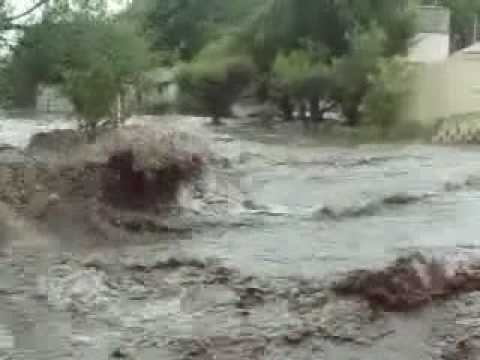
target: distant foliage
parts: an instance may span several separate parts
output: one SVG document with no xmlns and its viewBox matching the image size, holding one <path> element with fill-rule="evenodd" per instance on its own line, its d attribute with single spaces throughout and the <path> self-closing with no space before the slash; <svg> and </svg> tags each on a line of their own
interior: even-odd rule
<svg viewBox="0 0 480 360">
<path fill-rule="evenodd" d="M 160 1 L 154 0 L 137 0 L 126 16 L 136 21 L 144 31 L 151 41 L 152 50 L 167 53 L 176 53 L 182 61 L 190 61 L 209 43 L 217 40 L 230 31 L 241 25 L 255 10 L 265 0 L 164 0 Z"/>
<path fill-rule="evenodd" d="M 254 74 L 254 67 L 251 61 L 247 57 L 237 56 L 236 57 L 212 58 L 208 57 L 204 58 L 200 58 L 189 64 L 184 65 L 179 72 L 177 79 L 182 96 L 194 101 L 204 114 L 211 116 L 214 124 L 219 124 L 221 117 L 230 114 L 231 107 L 234 102 L 250 82 Z"/>
<path fill-rule="evenodd" d="M 404 93 L 399 83 L 404 75 L 398 56 L 404 56 L 417 30 L 417 5 L 437 3 L 452 9 L 453 42 L 464 45 L 473 39 L 472 26 L 474 15 L 480 13 L 480 0 L 190 0 L 136 0 L 122 13 L 111 18 L 107 11 L 107 0 L 51 0 L 40 22 L 27 28 L 4 68 L 4 83 L 11 83 L 12 92 L 8 96 L 21 105 L 32 104 L 37 84 L 44 81 L 63 84 L 77 111 L 85 128 L 92 128 L 104 119 L 111 118 L 117 101 L 134 85 L 143 82 L 140 75 L 148 64 L 165 67 L 180 65 L 178 80 L 181 107 L 212 117 L 215 122 L 228 115 L 233 103 L 252 80 L 259 100 L 273 104 L 281 109 L 286 119 L 291 119 L 296 112 L 304 121 L 310 108 L 310 120 L 322 120 L 327 112 L 333 110 L 351 126 L 369 122 L 388 129 L 390 121 L 395 121 L 393 102 Z M 0 20 L 6 16 L 4 0 L 0 0 Z"/>
</svg>

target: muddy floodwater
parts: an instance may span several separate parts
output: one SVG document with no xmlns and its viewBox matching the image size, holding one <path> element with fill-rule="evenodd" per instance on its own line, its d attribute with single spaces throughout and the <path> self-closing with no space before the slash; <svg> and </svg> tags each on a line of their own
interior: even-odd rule
<svg viewBox="0 0 480 360">
<path fill-rule="evenodd" d="M 380 268 L 401 256 L 418 251 L 429 257 L 469 259 L 480 255 L 480 147 L 439 147 L 426 144 L 336 145 L 333 139 L 303 130 L 297 125 L 274 124 L 267 127 L 242 119 L 228 121 L 224 127 L 211 128 L 203 118 L 168 117 L 163 119 L 141 119 L 136 122 L 158 121 L 193 133 L 207 143 L 219 160 L 209 172 L 211 198 L 201 204 L 187 194 L 179 201 L 189 214 L 179 217 L 179 225 L 189 229 L 171 236 L 160 233 L 154 240 L 121 243 L 83 246 L 80 240 L 71 241 L 64 230 L 61 237 L 41 233 L 20 218 L 15 218 L 12 246 L 0 259 L 0 359 L 173 359 L 271 359 L 386 360 L 480 359 L 480 293 L 471 293 L 433 305 L 408 315 L 378 313 L 358 299 L 336 298 L 328 292 L 328 283 L 348 270 Z M 14 119 L 4 115 L 0 122 L 0 142 L 23 147 L 33 133 L 54 128 L 70 128 L 72 123 L 59 118 L 47 119 L 24 116 Z"/>
</svg>

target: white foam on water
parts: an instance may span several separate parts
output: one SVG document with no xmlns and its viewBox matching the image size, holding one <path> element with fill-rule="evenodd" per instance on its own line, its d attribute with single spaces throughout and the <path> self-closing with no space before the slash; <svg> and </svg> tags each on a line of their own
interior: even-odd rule
<svg viewBox="0 0 480 360">
<path fill-rule="evenodd" d="M 31 137 L 37 133 L 50 131 L 56 129 L 70 129 L 76 127 L 76 123 L 72 120 L 63 115 L 49 116 L 32 115 L 31 117 L 25 116 L 18 117 L 16 116 L 9 116 L 5 114 L 0 114 L 0 144 L 9 144 L 18 147 L 26 147 L 28 144 Z"/>
</svg>

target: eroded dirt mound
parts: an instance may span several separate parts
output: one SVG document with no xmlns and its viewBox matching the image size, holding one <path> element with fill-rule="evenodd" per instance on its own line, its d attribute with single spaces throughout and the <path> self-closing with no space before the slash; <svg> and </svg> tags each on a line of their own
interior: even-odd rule
<svg viewBox="0 0 480 360">
<path fill-rule="evenodd" d="M 98 218 L 116 211 L 136 211 L 142 213 L 158 214 L 176 204 L 178 194 L 182 186 L 189 184 L 201 175 L 204 165 L 204 156 L 198 146 L 193 145 L 193 140 L 184 134 L 161 131 L 136 126 L 116 130 L 104 135 L 94 144 L 81 146 L 67 161 L 54 157 L 48 160 L 30 163 L 20 162 L 0 164 L 0 201 L 12 208 L 20 214 L 43 222 L 58 223 L 59 217 L 72 224 L 97 225 L 103 221 L 108 225 L 117 222 L 109 216 L 102 220 Z M 139 227 L 132 225 L 132 230 Z"/>
<path fill-rule="evenodd" d="M 480 291 L 480 264 L 450 264 L 442 263 L 433 259 L 428 259 L 419 253 L 399 259 L 393 264 L 382 270 L 376 271 L 361 270 L 350 273 L 347 277 L 336 283 L 333 287 L 338 294 L 345 295 L 357 295 L 365 298 L 374 307 L 379 307 L 388 311 L 406 311 L 419 308 L 438 298 L 444 298 L 458 293 Z"/>
</svg>

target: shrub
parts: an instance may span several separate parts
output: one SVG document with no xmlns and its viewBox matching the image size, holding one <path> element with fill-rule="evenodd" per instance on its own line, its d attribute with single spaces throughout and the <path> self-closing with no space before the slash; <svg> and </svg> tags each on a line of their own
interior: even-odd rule
<svg viewBox="0 0 480 360">
<path fill-rule="evenodd" d="M 116 123 L 118 111 L 123 99 L 131 86 L 139 83 L 142 73 L 148 65 L 149 57 L 145 41 L 136 34 L 133 28 L 125 24 L 117 22 L 84 18 L 74 19 L 71 26 L 78 31 L 71 32 L 71 42 L 65 51 L 65 55 L 61 60 L 62 74 L 65 93 L 72 103 L 78 116 L 81 128 L 85 130 L 88 135 L 95 136 L 97 128 L 104 120 L 106 124 Z"/>
<path fill-rule="evenodd" d="M 109 115 L 116 99 L 117 91 L 115 84 L 114 76 L 107 64 L 97 63 L 93 68 L 82 70 L 72 70 L 65 73 L 65 78 L 64 89 L 67 96 L 71 101 L 79 118 L 78 120 L 80 128 L 90 135 L 94 135 L 97 127 L 101 119 Z"/>
<path fill-rule="evenodd" d="M 369 89 L 362 103 L 362 111 L 365 121 L 374 125 L 381 129 L 384 135 L 393 125 L 397 124 L 403 114 L 401 110 L 405 105 L 405 103 L 412 90 L 411 86 L 413 74 L 412 67 L 402 58 L 394 57 L 387 59 L 382 59 L 378 64 L 376 72 L 369 76 Z"/>
<path fill-rule="evenodd" d="M 369 76 L 376 71 L 377 65 L 384 55 L 386 38 L 384 32 L 379 28 L 374 26 L 366 30 L 362 29 L 354 33 L 351 39 L 351 49 L 350 53 L 334 61 L 333 68 L 333 73 L 335 86 L 334 91 L 334 97 L 336 101 L 340 106 L 345 117 L 350 125 L 357 125 L 361 118 L 360 107 L 365 96 L 369 88 Z"/>
<path fill-rule="evenodd" d="M 180 70 L 177 79 L 182 98 L 189 99 L 193 102 L 193 107 L 198 109 L 202 113 L 212 117 L 212 123 L 219 125 L 221 117 L 228 115 L 235 100 L 239 97 L 241 93 L 250 82 L 254 73 L 254 67 L 252 63 L 248 58 L 241 56 L 236 56 L 217 59 L 209 58 L 200 58 L 189 64 L 184 65 Z"/>
</svg>

